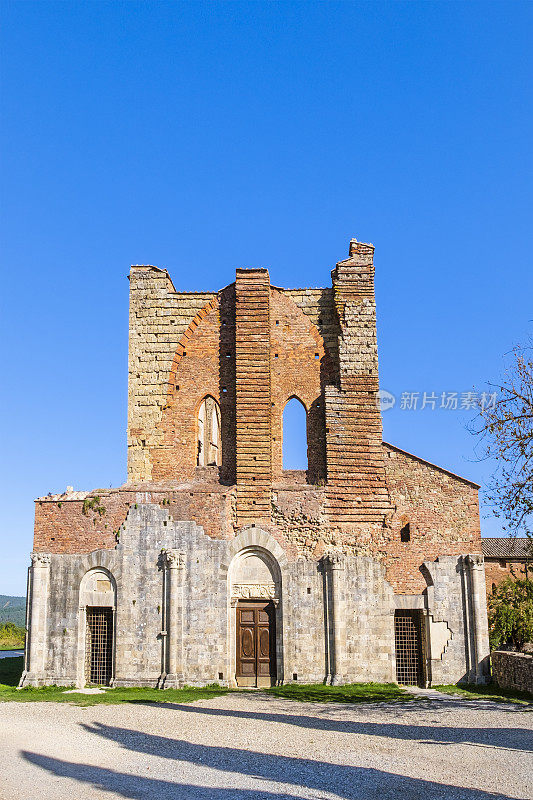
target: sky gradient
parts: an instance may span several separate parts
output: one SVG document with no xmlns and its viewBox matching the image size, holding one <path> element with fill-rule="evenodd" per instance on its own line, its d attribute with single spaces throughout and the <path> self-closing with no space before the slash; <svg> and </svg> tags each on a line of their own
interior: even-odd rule
<svg viewBox="0 0 533 800">
<path fill-rule="evenodd" d="M 385 440 L 483 484 L 493 467 L 476 459 L 473 439 L 465 427 L 473 413 L 467 409 L 401 409 L 401 393 L 477 392 L 502 372 L 505 354 L 532 333 L 532 43 L 533 3 L 520 3 L 138 3 L 2 3 L 2 356 L 4 367 L 0 594 L 23 594 L 32 543 L 33 498 L 51 492 L 121 485 L 126 479 L 126 444 L 128 268 L 132 262 L 167 267 L 178 290 L 216 290 L 233 281 L 236 266 L 268 266 L 272 283 L 287 287 L 328 286 L 335 262 L 347 256 L 350 237 L 375 244 L 380 383 L 399 400 L 383 417 Z M 489 516 L 481 521 L 485 535 L 499 535 L 499 521 Z"/>
</svg>

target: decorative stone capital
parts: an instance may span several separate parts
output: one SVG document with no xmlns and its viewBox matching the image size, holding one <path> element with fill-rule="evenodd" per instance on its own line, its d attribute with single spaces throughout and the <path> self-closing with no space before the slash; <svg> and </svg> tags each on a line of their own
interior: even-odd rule
<svg viewBox="0 0 533 800">
<path fill-rule="evenodd" d="M 32 552 L 31 555 L 32 567 L 48 567 L 51 562 L 51 554 L 47 553 L 40 553 Z"/>
<path fill-rule="evenodd" d="M 472 569 L 481 569 L 484 564 L 484 556 L 480 554 L 469 554 L 466 558 L 467 562 Z"/>
<path fill-rule="evenodd" d="M 344 554 L 335 552 L 331 552 L 324 555 L 324 560 L 327 567 L 331 570 L 339 570 L 345 568 L 345 558 Z"/>
<path fill-rule="evenodd" d="M 185 567 L 185 555 L 181 552 L 174 549 L 164 551 L 163 555 L 166 566 L 169 569 L 181 569 Z"/>
</svg>

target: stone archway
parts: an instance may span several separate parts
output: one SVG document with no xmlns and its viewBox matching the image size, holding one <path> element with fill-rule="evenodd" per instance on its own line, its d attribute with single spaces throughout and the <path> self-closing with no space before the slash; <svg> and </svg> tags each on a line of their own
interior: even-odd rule
<svg viewBox="0 0 533 800">
<path fill-rule="evenodd" d="M 228 592 L 228 647 L 229 681 L 231 685 L 265 686 L 281 682 L 283 678 L 282 568 L 286 563 L 286 556 L 277 542 L 266 532 L 253 526 L 243 531 L 231 542 L 228 563 L 221 566 L 226 573 Z"/>
<path fill-rule="evenodd" d="M 80 583 L 77 674 L 77 685 L 82 686 L 88 683 L 111 684 L 115 673 L 116 593 L 116 583 L 112 573 L 102 567 L 96 567 L 85 573 Z"/>
</svg>

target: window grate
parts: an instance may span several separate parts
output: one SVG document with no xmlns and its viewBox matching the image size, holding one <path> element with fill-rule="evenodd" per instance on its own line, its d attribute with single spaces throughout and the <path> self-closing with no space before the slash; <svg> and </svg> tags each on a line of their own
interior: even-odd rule
<svg viewBox="0 0 533 800">
<path fill-rule="evenodd" d="M 419 685 L 422 680 L 422 658 L 420 616 L 420 612 L 396 611 L 395 616 L 396 674 L 398 683 L 405 685 Z"/>
<path fill-rule="evenodd" d="M 104 607 L 87 607 L 86 612 L 86 682 L 94 684 L 109 685 L 112 675 L 113 629 L 113 609 Z"/>
</svg>

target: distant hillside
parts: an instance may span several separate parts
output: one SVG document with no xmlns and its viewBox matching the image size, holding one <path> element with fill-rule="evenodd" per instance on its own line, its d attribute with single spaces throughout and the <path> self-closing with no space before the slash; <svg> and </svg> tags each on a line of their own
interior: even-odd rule
<svg viewBox="0 0 533 800">
<path fill-rule="evenodd" d="M 19 627 L 25 627 L 25 617 L 26 597 L 19 597 L 0 595 L 0 624 L 8 622 L 12 622 Z"/>
</svg>

